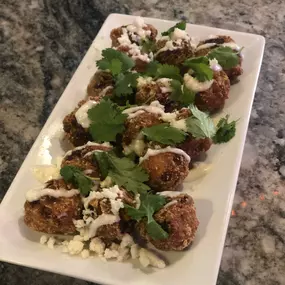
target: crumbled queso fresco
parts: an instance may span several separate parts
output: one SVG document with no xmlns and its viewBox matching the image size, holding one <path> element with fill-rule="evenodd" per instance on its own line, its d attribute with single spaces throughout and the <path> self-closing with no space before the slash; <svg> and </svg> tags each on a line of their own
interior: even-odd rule
<svg viewBox="0 0 285 285">
<path fill-rule="evenodd" d="M 103 240 L 97 237 L 96 236 L 96 229 L 101 225 L 110 223 L 111 224 L 119 219 L 119 209 L 124 206 L 120 199 L 121 191 L 117 185 L 109 188 L 103 188 L 102 192 L 91 191 L 88 197 L 83 198 L 84 205 L 83 218 L 79 220 L 72 220 L 79 234 L 72 237 L 72 239 L 64 239 L 53 236 L 49 236 L 43 235 L 40 239 L 40 243 L 51 249 L 60 249 L 63 253 L 67 253 L 74 256 L 80 256 L 85 259 L 93 256 L 97 256 L 106 261 L 109 260 L 116 260 L 122 262 L 131 259 L 138 259 L 141 265 L 144 267 L 153 266 L 151 267 L 164 268 L 166 263 L 160 258 L 150 251 L 137 245 L 129 234 L 125 234 L 121 240 L 120 244 L 114 243 L 107 247 Z M 113 214 L 104 214 L 97 216 L 96 212 L 88 207 L 90 201 L 95 198 L 108 198 L 110 201 Z M 138 206 L 139 204 L 139 197 L 137 197 Z"/>
<path fill-rule="evenodd" d="M 132 237 L 128 234 L 124 235 L 120 244 L 112 243 L 108 248 L 106 245 L 100 238 L 96 237 L 90 240 L 86 241 L 84 236 L 81 231 L 80 235 L 76 235 L 70 240 L 63 240 L 59 238 L 52 236 L 49 237 L 45 235 L 41 236 L 40 241 L 41 244 L 46 246 L 51 249 L 58 249 L 65 253 L 75 256 L 79 256 L 84 259 L 91 257 L 97 256 L 105 261 L 112 260 L 116 260 L 120 262 L 132 259 L 133 260 L 138 259 L 142 267 L 149 267 L 147 266 L 155 267 L 160 269 L 165 268 L 166 265 L 164 260 L 159 257 L 154 253 L 148 249 L 142 248 L 134 242 Z"/>
</svg>

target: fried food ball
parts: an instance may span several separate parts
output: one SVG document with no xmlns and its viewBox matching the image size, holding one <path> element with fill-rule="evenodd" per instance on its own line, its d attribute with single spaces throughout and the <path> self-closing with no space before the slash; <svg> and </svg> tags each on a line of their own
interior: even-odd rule
<svg viewBox="0 0 285 285">
<path fill-rule="evenodd" d="M 148 173 L 149 177 L 148 185 L 152 188 L 151 189 L 157 192 L 162 191 L 176 191 L 180 187 L 184 180 L 187 176 L 189 172 L 189 167 L 188 169 L 189 162 L 184 155 L 175 153 L 170 151 L 168 152 L 163 152 L 152 155 L 145 159 L 144 159 L 140 166 Z"/>
<path fill-rule="evenodd" d="M 194 138 L 190 133 L 185 140 L 181 143 L 177 145 L 176 146 L 176 147 L 181 149 L 190 156 L 191 160 L 191 162 L 199 159 L 201 155 L 207 152 L 210 148 L 212 144 L 212 140 L 209 138 Z M 177 120 L 184 119 L 185 119 L 191 116 L 191 111 L 187 108 L 183 108 L 178 111 Z"/>
<path fill-rule="evenodd" d="M 203 111 L 207 111 L 211 113 L 217 112 L 223 108 L 226 100 L 229 96 L 230 86 L 230 81 L 227 75 L 224 71 L 214 71 L 213 79 L 213 83 L 209 89 L 201 92 L 197 93 L 195 99 L 195 104 L 199 109 Z"/>
<path fill-rule="evenodd" d="M 79 148 L 77 148 L 66 153 L 66 154 L 62 162 L 61 167 L 67 166 L 69 165 L 78 167 L 91 177 L 100 177 L 101 175 L 99 168 L 96 162 L 93 158 L 92 154 L 96 151 L 106 151 L 106 152 L 112 149 L 112 148 L 113 147 L 95 143 L 89 142 L 87 144 Z"/>
<path fill-rule="evenodd" d="M 94 74 L 89 83 L 87 89 L 87 94 L 89 97 L 93 97 L 96 101 L 100 101 L 104 96 L 111 96 L 112 94 L 114 83 L 111 73 L 104 71 L 99 70 Z"/>
<path fill-rule="evenodd" d="M 157 52 L 155 55 L 155 60 L 163 64 L 175 65 L 180 67 L 181 68 L 185 60 L 194 56 L 194 50 L 190 42 L 191 41 L 183 40 L 178 43 L 175 41 L 171 42 L 175 48 L 167 49 L 165 47 L 169 41 L 165 40 L 166 39 L 162 39 L 157 42 Z"/>
<path fill-rule="evenodd" d="M 212 144 L 212 140 L 209 138 L 194 138 L 193 136 L 189 135 L 186 139 L 185 141 L 175 147 L 182 149 L 185 152 L 191 157 L 191 161 L 194 161 L 199 159 L 201 155 L 207 152 L 210 148 Z"/>
<path fill-rule="evenodd" d="M 78 109 L 89 100 L 93 100 L 96 101 L 96 98 L 92 97 L 88 98 L 90 99 L 83 100 L 78 103 L 78 107 L 64 118 L 63 123 L 63 127 L 65 134 L 66 138 L 76 147 L 84 145 L 89 141 L 92 141 L 92 137 L 88 131 L 88 129 L 84 128 L 78 123 L 76 118 L 75 115 Z"/>
<path fill-rule="evenodd" d="M 31 202 L 26 201 L 24 207 L 25 211 L 24 216 L 24 221 L 27 226 L 32 229 L 36 231 L 51 234 L 72 234 L 76 232 L 76 229 L 73 222 L 74 218 L 76 220 L 81 218 L 83 205 L 79 194 L 68 198 L 64 197 L 55 198 L 50 196 L 42 196 L 39 200 Z M 65 183 L 63 179 L 59 179 L 57 180 L 51 180 L 47 182 L 45 187 L 51 189 L 57 190 L 62 189 L 66 189 L 67 191 L 73 189 L 72 185 Z"/>
<path fill-rule="evenodd" d="M 136 139 L 140 132 L 143 128 L 152 126 L 157 125 L 164 122 L 161 119 L 159 114 L 150 113 L 146 111 L 132 118 L 128 118 L 125 123 L 125 131 L 124 131 L 122 140 L 124 145 L 128 145 L 131 144 L 132 140 Z"/>
<path fill-rule="evenodd" d="M 127 214 L 126 216 L 124 208 L 121 208 L 119 212 L 120 217 L 120 221 L 114 223 L 109 225 L 104 225 L 99 227 L 96 232 L 96 236 L 99 237 L 105 241 L 108 242 L 121 240 L 127 227 L 126 220 Z M 96 212 L 98 216 L 105 214 L 113 214 L 112 211 L 111 203 L 109 199 L 103 198 L 105 199 L 95 199 L 91 200 L 89 204 Z M 122 194 L 120 197 L 123 203 L 135 207 L 136 203 L 135 199 L 132 193 L 128 192 L 124 189 L 120 188 Z"/>
<path fill-rule="evenodd" d="M 213 49 L 219 46 L 227 43 L 231 43 L 235 44 L 235 41 L 229 36 L 225 36 L 221 35 L 214 38 L 212 38 L 202 41 L 198 44 L 197 49 L 195 53 L 195 56 L 205 56 Z M 238 76 L 240 76 L 243 72 L 243 70 L 241 66 L 242 64 L 242 58 L 240 54 L 238 54 L 239 58 L 239 64 L 236 66 L 232 68 L 224 70 L 231 82 L 234 82 Z M 200 49 L 198 48 L 206 44 L 217 44 L 206 48 Z M 238 52 L 238 49 L 234 51 Z"/>
<path fill-rule="evenodd" d="M 127 35 L 131 43 L 135 43 L 139 45 L 141 44 L 143 39 L 135 32 L 132 32 L 132 27 L 130 27 L 134 25 L 129 25 L 127 26 L 123 26 L 113 29 L 110 34 L 110 37 L 112 41 L 112 47 L 117 47 L 122 44 L 121 43 L 118 39 L 125 33 L 127 33 Z M 145 25 L 142 29 L 148 32 L 146 34 L 146 39 L 153 41 L 155 41 L 155 39 L 157 35 L 157 31 L 155 27 L 149 24 L 145 24 Z"/>
<path fill-rule="evenodd" d="M 137 92 L 135 97 L 136 103 L 140 105 L 145 104 L 149 104 L 152 102 L 157 100 L 161 104 L 165 106 L 165 110 L 166 112 L 170 112 L 177 108 L 177 104 L 172 100 L 171 99 L 171 95 L 172 91 L 170 85 L 171 79 L 166 78 L 162 78 L 155 81 L 151 80 L 151 78 L 143 79 L 145 78 L 140 77 L 138 80 Z"/>
<path fill-rule="evenodd" d="M 166 251 L 181 251 L 186 248 L 191 244 L 194 239 L 199 223 L 196 215 L 196 211 L 192 197 L 186 194 L 179 194 L 181 195 L 172 198 L 168 197 L 167 199 L 168 205 L 167 204 L 162 208 L 154 214 L 155 221 L 161 225 L 163 229 L 167 231 L 169 235 L 168 238 L 161 240 L 155 240 L 148 235 L 146 228 L 146 220 L 140 221 L 137 226 L 138 231 L 141 237 L 145 239 L 155 246 L 158 249 Z"/>
</svg>

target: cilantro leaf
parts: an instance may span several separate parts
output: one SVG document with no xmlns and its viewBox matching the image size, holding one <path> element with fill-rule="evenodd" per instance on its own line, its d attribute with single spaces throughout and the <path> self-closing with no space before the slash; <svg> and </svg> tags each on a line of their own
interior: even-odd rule
<svg viewBox="0 0 285 285">
<path fill-rule="evenodd" d="M 185 30 L 186 28 L 186 22 L 184 21 L 182 21 L 178 23 L 177 24 L 166 31 L 161 33 L 162 36 L 168 36 L 172 33 L 174 32 L 175 28 L 177 28 L 181 30 Z"/>
<path fill-rule="evenodd" d="M 224 69 L 229 69 L 234 67 L 238 65 L 239 63 L 239 57 L 237 53 L 229 47 L 218 47 L 209 52 L 210 53 L 206 56 L 210 59 L 214 59 L 215 58 L 222 67 Z"/>
<path fill-rule="evenodd" d="M 229 116 L 230 115 L 226 115 L 226 117 L 220 119 L 217 125 L 217 128 L 215 136 L 213 138 L 214 143 L 216 144 L 225 143 L 229 141 L 235 136 L 236 130 L 236 123 L 237 121 L 228 122 Z"/>
<path fill-rule="evenodd" d="M 102 178 L 104 179 L 108 176 L 109 166 L 107 155 L 107 153 L 105 152 L 94 152 L 94 154 L 93 154 L 99 167 Z"/>
<path fill-rule="evenodd" d="M 166 200 L 164 196 L 145 193 L 147 194 L 141 194 L 140 197 L 141 203 L 139 209 L 134 208 L 128 205 L 125 205 L 125 207 L 129 216 L 139 222 L 142 218 L 146 217 L 147 219 L 147 223 L 146 228 L 149 235 L 155 240 L 165 239 L 168 237 L 168 233 L 165 231 L 163 229 L 153 218 L 153 214 L 160 209 L 166 204 Z"/>
<path fill-rule="evenodd" d="M 119 96 L 132 94 L 134 92 L 133 89 L 134 88 L 137 86 L 137 79 L 139 76 L 139 74 L 135 73 L 128 72 L 124 74 L 122 73 L 121 73 L 117 76 L 114 90 L 115 94 L 115 95 Z"/>
<path fill-rule="evenodd" d="M 192 114 L 192 116 L 186 119 L 186 121 L 187 131 L 193 135 L 193 137 L 198 138 L 210 138 L 214 136 L 215 134 L 215 127 L 212 120 L 209 116 L 209 115 L 205 113 L 200 111 L 196 106 L 192 105 L 189 108 Z"/>
<path fill-rule="evenodd" d="M 101 69 L 102 70 L 110 70 L 110 72 L 114 75 L 116 75 L 122 72 L 124 72 L 134 67 L 135 63 L 133 59 L 128 56 L 124 53 L 119 51 L 112 48 L 107 48 L 102 51 L 102 59 L 97 61 L 97 67 Z"/>
<path fill-rule="evenodd" d="M 150 236 L 155 240 L 160 240 L 168 238 L 168 234 L 153 218 L 152 216 L 151 219 L 148 220 L 147 227 L 147 231 Z"/>
<path fill-rule="evenodd" d="M 155 41 L 145 38 L 147 39 L 143 40 L 142 45 L 142 49 L 141 49 L 143 53 L 147 53 L 154 52 L 156 48 L 156 44 Z"/>
<path fill-rule="evenodd" d="M 142 133 L 151 141 L 153 141 L 168 145 L 174 145 L 176 144 L 184 141 L 186 137 L 186 133 L 178 129 L 173 127 L 166 123 L 161 123 L 163 124 L 156 125 L 142 129 Z"/>
<path fill-rule="evenodd" d="M 177 80 L 172 80 L 171 83 L 172 90 L 171 99 L 182 104 L 183 105 L 187 106 L 190 104 L 194 103 L 195 97 L 195 92 L 192 92 L 194 91 L 188 89 L 184 83 L 183 87 L 182 84 Z"/>
<path fill-rule="evenodd" d="M 182 82 L 183 79 L 181 75 L 180 76 L 180 72 L 179 68 L 173 65 L 163 64 L 161 64 L 155 61 L 148 63 L 148 65 L 146 71 L 146 75 L 149 76 L 156 78 L 154 79 L 163 78 L 168 78 L 177 80 L 181 82 Z"/>
<path fill-rule="evenodd" d="M 71 183 L 76 187 L 78 188 L 82 195 L 86 196 L 90 192 L 93 185 L 93 183 L 92 179 L 85 175 L 78 167 L 66 165 L 67 166 L 62 167 L 60 171 L 60 174 L 66 182 Z"/>
<path fill-rule="evenodd" d="M 192 69 L 194 71 L 194 75 L 197 79 L 198 81 L 202 82 L 210 80 L 213 78 L 213 72 L 209 65 L 209 61 L 207 57 L 201 56 L 202 57 L 191 58 L 186 60 L 183 65 L 188 67 Z"/>
<path fill-rule="evenodd" d="M 115 104 L 108 100 L 103 100 L 98 104 L 96 105 L 88 111 L 88 116 L 91 121 L 91 123 L 89 127 L 89 131 L 92 136 L 93 140 L 98 142 L 107 141 L 105 142 L 115 141 L 117 135 L 123 132 L 125 128 L 124 123 L 128 115 L 123 114 Z"/>
<path fill-rule="evenodd" d="M 141 193 L 145 192 L 150 189 L 144 182 L 148 181 L 148 175 L 142 167 L 134 163 L 133 161 L 126 157 L 122 158 L 117 157 L 113 154 L 104 152 L 96 152 L 95 157 L 99 165 L 100 170 L 103 175 L 104 172 L 104 176 L 108 176 L 111 177 L 112 181 L 119 186 L 123 186 L 125 189 L 134 193 Z"/>
</svg>

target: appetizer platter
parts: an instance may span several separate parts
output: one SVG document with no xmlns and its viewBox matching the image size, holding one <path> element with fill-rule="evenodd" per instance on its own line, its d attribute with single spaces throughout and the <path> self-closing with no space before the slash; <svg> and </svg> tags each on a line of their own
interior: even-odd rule
<svg viewBox="0 0 285 285">
<path fill-rule="evenodd" d="M 107 284 L 171 284 L 175 283 L 215 284 L 239 169 L 248 122 L 264 48 L 264 38 L 260 36 L 186 24 L 140 17 L 112 14 L 106 21 L 58 103 L 31 150 L 0 206 L 0 259 L 10 262 Z"/>
</svg>

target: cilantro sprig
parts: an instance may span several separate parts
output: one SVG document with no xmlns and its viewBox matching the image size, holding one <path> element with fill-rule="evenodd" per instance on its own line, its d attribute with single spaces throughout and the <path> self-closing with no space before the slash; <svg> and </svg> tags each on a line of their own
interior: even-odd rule
<svg viewBox="0 0 285 285">
<path fill-rule="evenodd" d="M 184 21 L 180 21 L 182 22 L 178 22 L 177 24 L 166 31 L 161 33 L 162 36 L 167 36 L 172 35 L 170 34 L 174 32 L 175 28 L 177 28 L 181 30 L 185 30 L 186 28 L 186 22 Z"/>
<path fill-rule="evenodd" d="M 128 95 L 133 93 L 133 87 L 134 89 L 137 85 L 137 79 L 139 76 L 139 74 L 130 72 L 126 72 L 126 73 L 119 73 L 115 80 L 115 87 L 114 89 L 115 95 L 120 96 Z"/>
<path fill-rule="evenodd" d="M 183 106 L 187 106 L 193 103 L 194 103 L 195 97 L 195 92 L 187 88 L 185 84 L 182 85 L 180 81 L 176 80 L 172 80 L 170 84 L 171 84 L 172 91 L 171 95 L 171 99 L 179 103 Z"/>
<path fill-rule="evenodd" d="M 238 65 L 239 63 L 239 59 L 238 52 L 235 51 L 229 47 L 218 47 L 209 52 L 210 53 L 206 56 L 210 59 L 216 59 L 223 69 L 227 69 L 226 70 L 234 67 Z"/>
<path fill-rule="evenodd" d="M 213 77 L 213 71 L 210 67 L 209 64 L 209 60 L 207 57 L 203 56 L 199 57 L 197 57 L 188 59 L 185 61 L 183 65 L 188 67 L 192 70 L 193 70 L 195 78 L 197 78 L 198 81 L 202 82 L 211 80 Z"/>
<path fill-rule="evenodd" d="M 149 139 L 147 140 L 158 142 L 167 145 L 174 145 L 178 143 L 180 143 L 184 141 L 186 137 L 186 133 L 178 129 L 173 127 L 166 123 L 162 123 L 162 124 L 152 126 L 147 128 L 143 128 L 142 130 L 142 134 L 143 134 Z"/>
<path fill-rule="evenodd" d="M 66 165 L 60 169 L 60 174 L 66 182 L 71 183 L 76 187 L 78 188 L 81 193 L 81 194 L 85 196 L 89 194 L 93 185 L 93 181 L 90 177 L 86 176 L 80 168 L 73 166 Z"/>
<path fill-rule="evenodd" d="M 133 59 L 128 56 L 124 53 L 119 51 L 112 48 L 107 48 L 102 51 L 102 56 L 103 58 L 97 61 L 97 67 L 101 69 L 102 70 L 110 70 L 111 74 L 113 75 L 117 75 L 120 73 L 125 72 L 129 70 L 135 66 L 135 63 Z"/>
<path fill-rule="evenodd" d="M 237 121 L 228 122 L 229 116 L 230 115 L 226 115 L 225 117 L 220 119 L 217 125 L 217 128 L 215 136 L 213 138 L 213 142 L 216 144 L 225 143 L 229 141 L 235 136 L 236 130 L 236 123 Z"/>
<path fill-rule="evenodd" d="M 180 72 L 179 68 L 173 65 L 163 64 L 161 64 L 155 61 L 151 61 L 147 66 L 146 73 L 146 75 L 154 78 L 155 80 L 161 78 L 168 78 L 177 80 L 181 82 L 182 82 L 183 79 L 181 75 L 180 76 Z"/>
<path fill-rule="evenodd" d="M 140 197 L 141 203 L 139 208 L 137 209 L 125 204 L 125 207 L 129 216 L 134 219 L 134 220 L 139 221 L 145 217 L 147 222 L 146 227 L 147 233 L 155 240 L 160 240 L 165 239 L 168 237 L 168 233 L 162 228 L 160 224 L 157 223 L 153 217 L 153 214 L 166 204 L 166 198 L 160 195 L 148 194 L 141 194 Z"/>
<path fill-rule="evenodd" d="M 117 50 L 111 48 L 107 48 L 102 51 L 103 58 L 97 61 L 97 66 L 102 70 L 109 70 L 112 75 L 115 82 L 114 91 L 114 96 L 124 96 L 129 95 L 133 93 L 133 88 L 137 87 L 137 79 L 139 75 L 135 73 L 129 72 L 135 65 L 135 61 L 130 57 L 124 53 Z"/>
<path fill-rule="evenodd" d="M 116 185 L 124 187 L 128 191 L 135 193 L 143 193 L 150 189 L 144 182 L 148 181 L 149 178 L 148 175 L 142 167 L 136 164 L 128 158 L 124 157 L 125 158 L 120 158 L 111 153 L 101 152 L 95 152 L 94 156 L 99 166 L 101 173 L 104 178 L 108 176 Z"/>
<path fill-rule="evenodd" d="M 106 142 L 115 141 L 117 135 L 123 132 L 125 128 L 124 123 L 128 115 L 122 113 L 122 112 L 117 105 L 113 103 L 109 100 L 103 100 L 92 108 L 88 110 L 88 116 L 91 121 L 89 128 L 89 132 L 91 135 L 94 141 L 99 142 L 105 141 Z"/>
<path fill-rule="evenodd" d="M 198 138 L 211 138 L 215 135 L 216 131 L 214 124 L 212 120 L 207 113 L 205 113 L 199 110 L 196 106 L 192 105 L 189 108 L 192 114 L 192 116 L 186 119 L 186 121 L 187 131 L 192 134 L 193 137 Z"/>
</svg>

